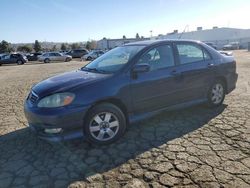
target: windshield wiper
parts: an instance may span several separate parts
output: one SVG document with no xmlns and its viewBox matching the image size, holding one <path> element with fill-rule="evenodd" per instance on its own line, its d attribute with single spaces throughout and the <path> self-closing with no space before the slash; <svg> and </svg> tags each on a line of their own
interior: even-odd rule
<svg viewBox="0 0 250 188">
<path fill-rule="evenodd" d="M 92 72 L 105 73 L 110 73 L 108 71 L 102 70 L 95 68 L 90 68 L 84 67 L 80 70 L 84 70 Z"/>
</svg>

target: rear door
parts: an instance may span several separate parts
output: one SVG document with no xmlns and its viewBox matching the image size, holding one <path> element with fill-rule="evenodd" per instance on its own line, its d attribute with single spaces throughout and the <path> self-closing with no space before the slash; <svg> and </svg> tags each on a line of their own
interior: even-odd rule
<svg viewBox="0 0 250 188">
<path fill-rule="evenodd" d="M 16 54 L 11 54 L 9 60 L 8 64 L 9 63 L 16 63 L 18 59 L 18 55 Z"/>
<path fill-rule="evenodd" d="M 175 60 L 172 45 L 169 43 L 166 44 L 157 46 L 152 48 L 143 54 L 140 58 L 137 64 L 145 64 L 145 63 L 150 65 L 150 71 L 142 73 L 137 73 L 137 75 L 134 79 L 131 75 L 131 92 L 133 104 L 134 112 L 137 113 L 156 110 L 176 103 L 176 97 L 175 92 L 178 87 L 178 80 L 173 73 L 175 70 Z"/>
<path fill-rule="evenodd" d="M 56 61 L 56 58 L 55 53 L 49 53 L 49 59 L 52 61 Z"/>
<path fill-rule="evenodd" d="M 194 100 L 199 99 L 204 99 L 207 94 L 207 90 L 214 76 L 213 61 L 211 57 L 207 51 L 200 45 L 195 43 L 189 42 L 175 42 L 175 48 L 177 52 L 178 60 L 178 72 L 180 72 L 182 79 L 182 83 L 181 90 L 184 96 L 180 100 L 180 102 L 185 102 Z"/>
<path fill-rule="evenodd" d="M 65 59 L 66 58 L 59 53 L 55 53 L 55 57 L 56 61 L 64 61 Z"/>
</svg>

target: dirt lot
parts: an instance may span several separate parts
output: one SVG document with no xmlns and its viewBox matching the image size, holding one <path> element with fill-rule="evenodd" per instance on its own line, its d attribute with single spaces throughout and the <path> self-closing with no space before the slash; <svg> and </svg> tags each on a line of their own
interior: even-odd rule
<svg viewBox="0 0 250 188">
<path fill-rule="evenodd" d="M 75 62 L 42 64 L 36 63 L 19 66 L 0 66 L 0 187 L 92 187 L 118 187 L 122 186 L 134 188 L 141 187 L 250 187 L 250 52 L 238 51 L 235 54 L 237 60 L 239 77 L 236 90 L 227 96 L 223 106 L 217 109 L 211 110 L 203 106 L 199 106 L 174 112 L 167 112 L 145 121 L 130 126 L 125 136 L 115 144 L 99 147 L 90 145 L 82 140 L 78 140 L 62 143 L 49 143 L 39 139 L 26 128 L 27 124 L 23 111 L 23 103 L 32 85 L 45 78 L 63 72 L 76 69 L 82 66 L 83 62 Z"/>
</svg>

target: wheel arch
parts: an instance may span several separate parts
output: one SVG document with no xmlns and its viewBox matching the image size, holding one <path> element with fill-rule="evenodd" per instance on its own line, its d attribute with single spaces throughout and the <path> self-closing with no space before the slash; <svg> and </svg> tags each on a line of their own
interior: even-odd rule
<svg viewBox="0 0 250 188">
<path fill-rule="evenodd" d="M 50 61 L 50 60 L 47 56 L 44 60 L 45 63 L 46 60 Z"/>
<path fill-rule="evenodd" d="M 217 76 L 215 79 L 215 81 L 219 80 L 220 81 L 224 84 L 226 92 L 227 93 L 228 93 L 228 89 L 227 82 L 226 78 L 222 76 Z"/>
<path fill-rule="evenodd" d="M 120 99 L 114 98 L 107 98 L 105 99 L 104 99 L 97 101 L 92 105 L 90 107 L 87 111 L 86 113 L 83 121 L 85 122 L 85 121 L 88 116 L 90 111 L 96 106 L 103 103 L 109 103 L 114 105 L 118 107 L 123 113 L 126 119 L 126 123 L 130 122 L 129 121 L 128 115 L 128 111 L 126 106 Z"/>
</svg>

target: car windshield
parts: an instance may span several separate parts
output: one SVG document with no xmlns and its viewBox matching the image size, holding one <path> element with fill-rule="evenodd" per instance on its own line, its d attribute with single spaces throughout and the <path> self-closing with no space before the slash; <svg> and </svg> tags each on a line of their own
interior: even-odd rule
<svg viewBox="0 0 250 188">
<path fill-rule="evenodd" d="M 111 50 L 98 58 L 85 66 L 85 67 L 82 68 L 82 70 L 93 71 L 104 73 L 113 73 L 119 71 L 124 65 L 128 63 L 128 61 L 134 57 L 141 49 L 145 47 L 146 46 L 141 46 L 137 45 L 139 46 L 127 46 L 117 47 Z"/>
</svg>

